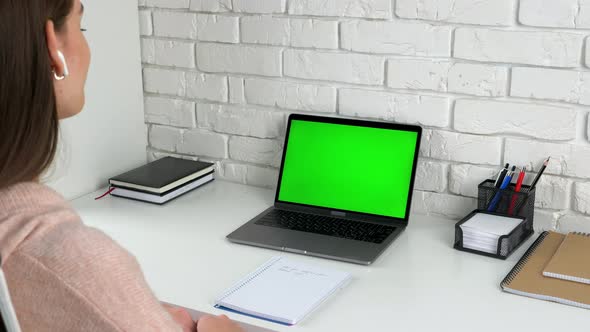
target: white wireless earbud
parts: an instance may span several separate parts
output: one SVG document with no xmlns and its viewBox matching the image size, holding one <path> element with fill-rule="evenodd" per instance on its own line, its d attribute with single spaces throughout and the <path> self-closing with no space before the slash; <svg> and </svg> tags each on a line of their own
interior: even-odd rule
<svg viewBox="0 0 590 332">
<path fill-rule="evenodd" d="M 63 77 L 65 78 L 65 77 L 69 76 L 69 71 L 66 60 L 64 54 L 60 51 L 58 49 L 57 54 L 58 56 L 62 62 L 64 67 Z"/>
</svg>

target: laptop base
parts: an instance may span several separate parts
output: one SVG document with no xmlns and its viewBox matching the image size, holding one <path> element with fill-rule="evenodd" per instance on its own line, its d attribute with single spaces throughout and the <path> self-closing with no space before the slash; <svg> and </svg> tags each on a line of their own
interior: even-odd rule
<svg viewBox="0 0 590 332">
<path fill-rule="evenodd" d="M 405 227 L 397 225 L 395 230 L 381 243 L 376 243 L 354 240 L 332 236 L 267 226 L 256 224 L 259 220 L 277 208 L 271 207 L 227 236 L 228 241 L 235 243 L 254 246 L 287 252 L 330 259 L 365 265 L 370 265 L 381 255 L 397 236 L 401 234 Z"/>
</svg>

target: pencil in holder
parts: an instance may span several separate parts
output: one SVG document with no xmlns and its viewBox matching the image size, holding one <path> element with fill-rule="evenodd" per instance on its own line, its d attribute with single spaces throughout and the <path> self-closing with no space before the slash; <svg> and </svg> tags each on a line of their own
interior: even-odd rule
<svg viewBox="0 0 590 332">
<path fill-rule="evenodd" d="M 501 259 L 505 259 L 508 257 L 534 233 L 534 219 L 535 189 L 528 186 L 522 186 L 519 192 L 515 192 L 515 186 L 511 185 L 505 189 L 496 188 L 494 180 L 487 180 L 478 185 L 478 209 L 456 224 L 455 231 L 455 242 L 454 247 L 459 250 Z M 521 218 L 522 222 L 510 233 L 499 237 L 497 247 L 497 251 L 493 254 L 463 247 L 463 232 L 460 226 L 469 220 L 475 213 L 486 213 L 500 216 Z"/>
</svg>

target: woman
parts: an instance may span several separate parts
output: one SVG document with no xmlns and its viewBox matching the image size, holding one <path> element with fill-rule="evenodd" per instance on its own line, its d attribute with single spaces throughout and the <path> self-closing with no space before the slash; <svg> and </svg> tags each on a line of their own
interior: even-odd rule
<svg viewBox="0 0 590 332">
<path fill-rule="evenodd" d="M 40 176 L 51 163 L 55 155 L 59 120 L 78 114 L 84 106 L 84 88 L 90 60 L 90 52 L 81 27 L 81 21 L 84 9 L 79 0 L 0 0 L 0 249 L 1 261 L 22 331 L 218 331 L 231 332 L 241 330 L 225 316 L 204 318 L 195 323 L 185 311 L 163 307 L 151 292 L 135 259 L 100 231 L 84 226 L 78 216 L 61 196 L 38 182 Z"/>
</svg>

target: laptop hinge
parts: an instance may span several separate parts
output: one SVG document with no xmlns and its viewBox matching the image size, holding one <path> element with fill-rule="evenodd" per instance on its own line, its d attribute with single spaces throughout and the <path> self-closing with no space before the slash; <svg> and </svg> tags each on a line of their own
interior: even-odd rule
<svg viewBox="0 0 590 332">
<path fill-rule="evenodd" d="M 322 208 L 312 207 L 280 202 L 275 202 L 274 207 L 278 209 L 296 212 L 325 216 L 327 216 L 349 220 L 389 225 L 399 227 L 406 227 L 407 223 L 402 220 L 404 219 L 397 220 L 394 218 L 380 217 L 382 216 L 367 215 L 351 212 L 333 210 Z"/>
</svg>

